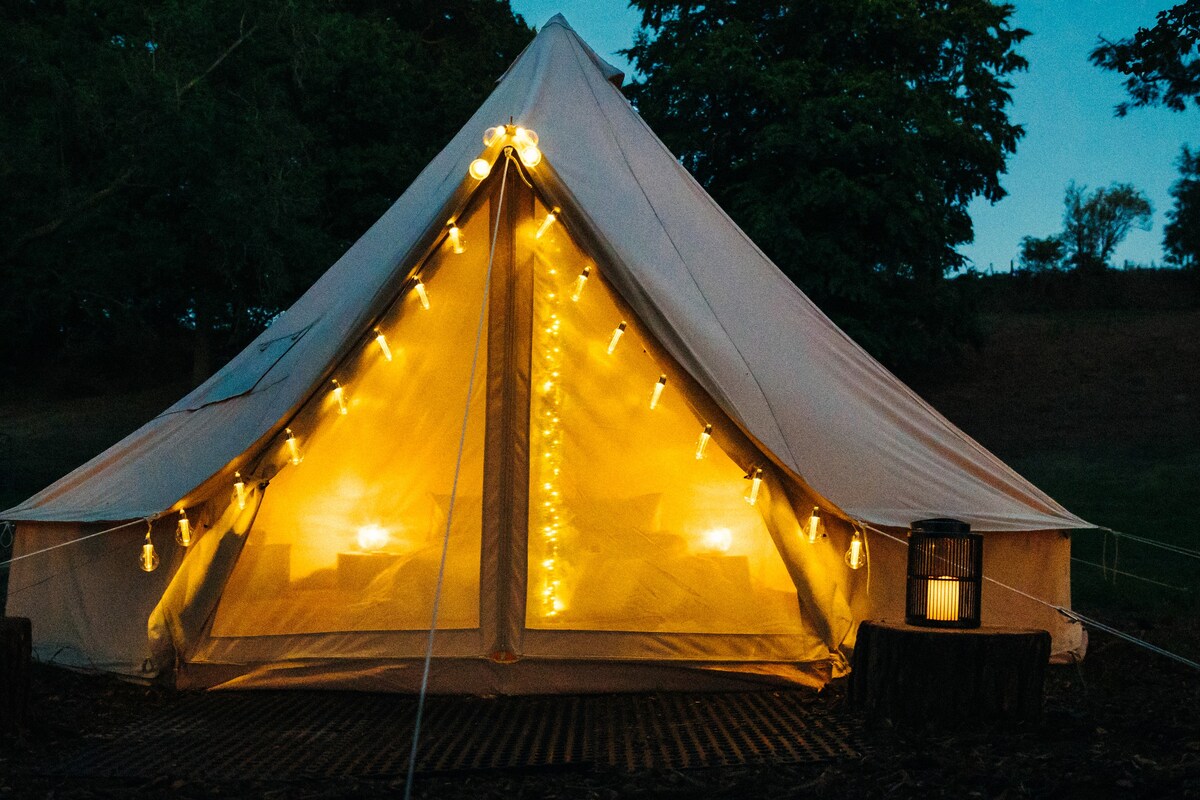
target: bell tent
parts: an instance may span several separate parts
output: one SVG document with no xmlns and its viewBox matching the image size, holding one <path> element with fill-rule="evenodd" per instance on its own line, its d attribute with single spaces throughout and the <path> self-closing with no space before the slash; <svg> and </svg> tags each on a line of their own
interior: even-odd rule
<svg viewBox="0 0 1200 800">
<path fill-rule="evenodd" d="M 905 530 L 916 519 L 952 516 L 985 533 L 985 575 L 984 623 L 1046 628 L 1058 659 L 1082 654 L 1083 630 L 1035 599 L 1068 608 L 1070 543 L 1064 531 L 1092 526 L 1064 509 L 939 415 L 832 324 L 727 217 L 640 119 L 620 92 L 621 76 L 555 16 L 509 69 L 482 107 L 380 220 L 301 298 L 215 376 L 124 440 L 2 516 L 17 525 L 7 611 L 33 619 L 36 653 L 43 660 L 134 675 L 171 675 L 179 686 L 417 689 L 428 642 L 433 641 L 430 689 L 444 692 L 507 693 L 733 686 L 764 679 L 819 686 L 844 672 L 859 620 L 904 618 Z"/>
</svg>

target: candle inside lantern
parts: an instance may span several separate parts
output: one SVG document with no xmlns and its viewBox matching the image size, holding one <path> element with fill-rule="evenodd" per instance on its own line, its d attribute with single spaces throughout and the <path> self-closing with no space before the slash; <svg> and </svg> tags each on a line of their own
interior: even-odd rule
<svg viewBox="0 0 1200 800">
<path fill-rule="evenodd" d="M 927 583 L 927 595 L 926 618 L 932 621 L 957 621 L 959 617 L 959 581 L 954 578 L 930 578 Z"/>
</svg>

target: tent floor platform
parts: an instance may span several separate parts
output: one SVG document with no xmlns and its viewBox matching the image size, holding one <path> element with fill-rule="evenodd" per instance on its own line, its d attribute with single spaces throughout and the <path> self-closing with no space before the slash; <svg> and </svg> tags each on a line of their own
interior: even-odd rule
<svg viewBox="0 0 1200 800">
<path fill-rule="evenodd" d="M 714 694 L 666 694 L 497 697 L 430 696 L 423 715 L 417 771 L 427 773 L 540 768 L 671 769 L 760 764 L 809 763 L 859 757 L 864 749 L 853 720 L 829 714 L 808 691 L 770 691 Z M 50 772 L 58 776 L 142 778 L 161 776 L 236 781 L 241 780 L 403 776 L 407 771 L 416 706 L 415 697 L 364 693 L 283 691 L 277 692 L 211 692 L 187 696 L 160 712 L 68 752 Z"/>
</svg>

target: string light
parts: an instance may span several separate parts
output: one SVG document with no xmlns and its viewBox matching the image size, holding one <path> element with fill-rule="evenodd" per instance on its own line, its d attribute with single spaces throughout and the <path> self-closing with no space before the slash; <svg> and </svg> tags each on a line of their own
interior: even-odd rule
<svg viewBox="0 0 1200 800">
<path fill-rule="evenodd" d="M 348 410 L 344 388 L 337 379 L 332 380 L 333 387 L 332 394 L 338 407 L 339 414 L 344 416 L 348 414 Z"/>
<path fill-rule="evenodd" d="M 651 410 L 655 409 L 661 398 L 662 394 L 667 382 L 667 376 L 662 374 L 653 388 L 649 406 Z"/>
<path fill-rule="evenodd" d="M 744 498 L 748 504 L 752 506 L 756 504 L 758 495 L 761 487 L 763 470 L 760 468 L 752 468 L 744 478 L 751 480 L 751 486 Z"/>
<path fill-rule="evenodd" d="M 534 130 L 521 127 L 516 127 L 513 132 L 514 142 L 519 146 L 526 146 L 530 145 L 535 146 L 539 144 L 539 136 Z"/>
<path fill-rule="evenodd" d="M 547 215 L 535 234 L 535 239 L 541 239 L 543 235 L 547 232 L 556 220 L 560 210 L 558 207 L 554 207 Z"/>
<path fill-rule="evenodd" d="M 614 331 L 609 343 L 607 351 L 610 356 L 613 353 L 627 326 L 627 322 L 621 321 Z"/>
<path fill-rule="evenodd" d="M 710 439 L 713 429 L 713 424 L 706 424 L 698 439 L 695 454 L 696 461 L 703 459 L 705 450 Z"/>
<path fill-rule="evenodd" d="M 189 548 L 192 543 L 192 533 L 190 523 L 187 517 L 185 510 L 181 509 L 179 513 L 180 516 L 177 522 L 176 541 L 185 548 Z"/>
<path fill-rule="evenodd" d="M 478 181 L 486 179 L 490 173 L 491 167 L 491 163 L 485 159 L 481 158 L 477 158 L 469 165 L 469 173 L 471 177 Z"/>
<path fill-rule="evenodd" d="M 810 544 L 815 544 L 819 538 L 824 538 L 823 528 L 824 526 L 821 519 L 819 507 L 814 506 L 813 510 L 807 522 L 807 539 Z"/>
<path fill-rule="evenodd" d="M 390 362 L 393 360 L 393 355 L 383 332 L 376 328 L 375 331 L 376 335 L 375 340 L 387 361 Z"/>
<path fill-rule="evenodd" d="M 534 486 L 540 487 L 539 502 L 532 503 L 530 527 L 539 533 L 540 553 L 530 561 L 541 565 L 541 575 L 537 578 L 538 594 L 538 611 L 544 619 L 556 618 L 567 607 L 560 593 L 563 579 L 560 558 L 560 538 L 562 531 L 561 493 L 559 485 L 562 461 L 561 403 L 562 397 L 558 384 L 564 356 L 561 345 L 562 327 L 559 312 L 563 297 L 556 291 L 547 291 L 545 303 L 539 306 L 539 319 L 535 329 L 540 331 L 537 366 L 541 373 L 537 377 L 541 391 L 535 395 L 531 410 L 535 423 L 531 432 L 531 447 L 542 454 L 531 467 Z"/>
<path fill-rule="evenodd" d="M 159 566 L 160 559 L 156 551 L 151 538 L 152 523 L 147 519 L 147 530 L 142 548 L 139 557 L 139 563 L 142 570 L 147 573 L 152 572 Z"/>
<path fill-rule="evenodd" d="M 453 253 L 457 254 L 461 254 L 465 252 L 464 238 L 460 229 L 452 220 L 449 224 L 448 235 L 448 239 L 452 248 Z"/>
<path fill-rule="evenodd" d="M 290 455 L 290 461 L 292 465 L 297 466 L 303 461 L 299 451 L 299 444 L 297 439 L 291 429 L 287 427 L 286 432 L 287 437 L 286 442 Z"/>
<path fill-rule="evenodd" d="M 415 291 L 422 306 L 425 310 L 429 310 L 430 304 L 427 292 L 423 283 L 419 275 L 416 276 Z"/>
<path fill-rule="evenodd" d="M 591 271 L 591 267 L 589 266 L 584 268 L 576 280 L 571 298 L 572 302 L 578 302 L 580 298 Z"/>
<path fill-rule="evenodd" d="M 483 143 L 485 147 L 489 147 L 495 142 L 506 134 L 506 126 L 500 125 L 494 127 L 488 128 L 483 135 Z"/>
<path fill-rule="evenodd" d="M 235 481 L 233 485 L 238 505 L 240 510 L 244 510 L 246 506 L 246 493 L 245 484 L 241 477 L 240 472 L 235 472 Z"/>
<path fill-rule="evenodd" d="M 856 529 L 853 534 L 849 547 L 845 554 L 845 562 L 852 570 L 856 570 L 862 567 L 866 562 L 866 556 L 860 532 Z"/>
</svg>

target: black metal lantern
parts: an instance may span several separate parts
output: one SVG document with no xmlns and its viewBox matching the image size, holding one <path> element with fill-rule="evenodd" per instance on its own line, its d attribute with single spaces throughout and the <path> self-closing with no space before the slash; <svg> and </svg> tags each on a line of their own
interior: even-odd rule
<svg viewBox="0 0 1200 800">
<path fill-rule="evenodd" d="M 974 628 L 980 626 L 980 609 L 983 557 L 983 535 L 970 532 L 970 525 L 958 520 L 940 518 L 916 521 L 911 524 L 908 553 L 906 605 L 906 622 L 911 625 L 945 628 Z"/>
</svg>

